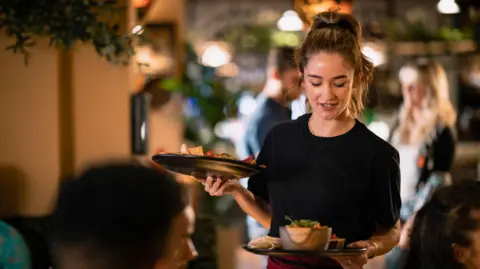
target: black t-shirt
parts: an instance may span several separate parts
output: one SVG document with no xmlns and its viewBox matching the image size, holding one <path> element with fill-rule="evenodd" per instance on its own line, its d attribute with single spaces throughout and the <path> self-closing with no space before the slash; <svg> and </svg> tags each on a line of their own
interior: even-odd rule
<svg viewBox="0 0 480 269">
<path fill-rule="evenodd" d="M 248 188 L 251 192 L 271 205 L 272 211 L 271 227 L 269 236 L 279 237 L 279 227 L 287 224 L 286 215 L 294 219 L 304 219 L 317 220 L 323 225 L 329 225 L 338 237 L 346 238 L 347 243 L 368 239 L 375 230 L 376 223 L 385 228 L 392 228 L 399 219 L 399 212 L 401 204 L 400 187 L 399 154 L 393 147 L 367 129 L 365 125 L 357 121 L 353 128 L 343 135 L 327 138 L 316 137 L 309 132 L 308 121 L 311 114 L 306 114 L 295 120 L 276 125 L 268 134 L 256 162 L 267 167 L 249 179 Z"/>
</svg>

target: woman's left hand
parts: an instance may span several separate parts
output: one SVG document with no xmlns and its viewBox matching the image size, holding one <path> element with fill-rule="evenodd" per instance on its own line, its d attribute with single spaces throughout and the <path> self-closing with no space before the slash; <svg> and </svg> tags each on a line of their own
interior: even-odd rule
<svg viewBox="0 0 480 269">
<path fill-rule="evenodd" d="M 349 248 L 366 248 L 366 250 L 360 255 L 352 257 L 343 257 L 333 258 L 345 269 L 362 269 L 365 264 L 366 264 L 368 260 L 368 256 L 370 245 L 368 242 L 364 241 L 358 241 L 353 243 L 352 243 L 347 246 Z"/>
</svg>

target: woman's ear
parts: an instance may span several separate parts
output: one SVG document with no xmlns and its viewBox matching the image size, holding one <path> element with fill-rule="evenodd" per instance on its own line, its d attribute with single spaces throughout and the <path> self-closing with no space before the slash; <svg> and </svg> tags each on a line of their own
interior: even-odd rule
<svg viewBox="0 0 480 269">
<path fill-rule="evenodd" d="M 471 257 L 472 255 L 470 248 L 460 246 L 454 243 L 453 245 L 452 243 L 452 250 L 455 258 L 458 262 L 462 264 L 466 264 Z"/>
</svg>

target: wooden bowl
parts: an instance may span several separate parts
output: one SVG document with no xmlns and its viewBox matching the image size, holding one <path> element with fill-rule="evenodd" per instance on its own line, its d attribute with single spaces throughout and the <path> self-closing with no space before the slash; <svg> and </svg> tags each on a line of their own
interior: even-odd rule
<svg viewBox="0 0 480 269">
<path fill-rule="evenodd" d="M 332 229 L 328 227 L 316 228 L 310 228 L 294 227 L 284 226 L 279 229 L 282 246 L 285 250 L 326 250 L 328 247 L 330 238 L 331 238 Z"/>
</svg>

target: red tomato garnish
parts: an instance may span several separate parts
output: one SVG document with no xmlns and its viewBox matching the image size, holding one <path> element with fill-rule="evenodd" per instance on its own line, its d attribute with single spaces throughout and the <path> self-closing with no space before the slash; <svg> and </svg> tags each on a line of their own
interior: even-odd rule
<svg viewBox="0 0 480 269">
<path fill-rule="evenodd" d="M 250 155 L 250 156 L 243 160 L 243 162 L 249 162 L 253 160 L 254 159 L 254 155 Z"/>
</svg>

